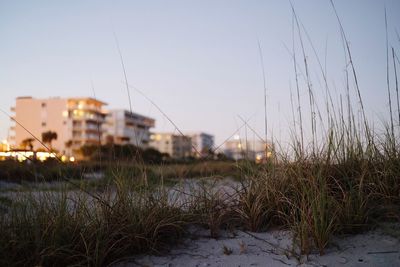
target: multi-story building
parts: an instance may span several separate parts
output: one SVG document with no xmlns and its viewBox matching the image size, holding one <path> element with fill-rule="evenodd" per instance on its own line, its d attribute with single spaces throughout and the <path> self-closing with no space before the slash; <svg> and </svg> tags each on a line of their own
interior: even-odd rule
<svg viewBox="0 0 400 267">
<path fill-rule="evenodd" d="M 150 140 L 150 146 L 156 149 L 162 153 L 167 153 L 173 158 L 183 158 L 191 156 L 192 147 L 191 144 L 191 138 L 187 136 L 184 136 L 171 133 L 156 133 L 151 135 Z"/>
<path fill-rule="evenodd" d="M 229 157 L 235 160 L 246 159 L 250 160 L 261 161 L 266 158 L 272 157 L 272 145 L 261 140 L 248 140 L 242 139 L 238 136 L 235 136 L 233 140 L 230 140 L 225 143 L 225 154 Z"/>
<path fill-rule="evenodd" d="M 213 149 L 214 145 L 214 136 L 203 132 L 200 132 L 196 133 L 192 133 L 187 135 L 191 138 L 192 148 L 192 155 L 199 158 L 208 156 L 210 151 Z"/>
<path fill-rule="evenodd" d="M 37 139 L 42 139 L 42 133 L 50 131 L 57 133 L 57 138 L 51 142 L 52 148 L 60 153 L 68 155 L 76 155 L 80 147 L 87 144 L 99 144 L 102 139 L 103 132 L 102 127 L 106 113 L 101 109 L 107 103 L 91 98 L 55 98 L 37 99 L 30 97 L 17 97 L 15 106 L 10 109 L 14 114 L 12 118 L 14 122 L 10 129 L 10 144 L 15 148 L 19 148 L 25 139 L 32 138 L 33 134 Z M 33 150 L 43 149 L 43 146 L 37 141 L 32 141 Z"/>
<path fill-rule="evenodd" d="M 104 125 L 105 134 L 104 135 L 104 142 L 106 143 L 111 142 L 117 144 L 123 145 L 130 144 L 143 148 L 147 148 L 150 140 L 150 128 L 155 127 L 155 120 L 151 118 L 135 113 L 126 110 L 120 109 L 117 109 L 109 111 L 106 117 L 106 122 Z"/>
</svg>

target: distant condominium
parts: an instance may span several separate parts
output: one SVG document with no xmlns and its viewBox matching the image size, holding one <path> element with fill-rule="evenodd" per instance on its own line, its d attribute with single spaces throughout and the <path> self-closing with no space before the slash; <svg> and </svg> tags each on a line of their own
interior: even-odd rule
<svg viewBox="0 0 400 267">
<path fill-rule="evenodd" d="M 137 146 L 143 148 L 147 148 L 149 144 L 150 138 L 150 128 L 155 126 L 155 120 L 151 118 L 135 113 L 126 110 L 120 109 L 113 110 L 109 110 L 106 119 L 104 126 L 105 133 L 104 137 L 105 143 L 111 143 L 123 145 L 129 144 Z"/>
<path fill-rule="evenodd" d="M 10 129 L 9 143 L 15 148 L 21 147 L 25 140 L 35 137 L 41 139 L 43 133 L 51 131 L 57 133 L 57 138 L 50 142 L 52 148 L 63 154 L 76 154 L 80 147 L 84 145 L 88 145 L 99 144 L 103 137 L 102 125 L 105 119 L 106 113 L 102 108 L 107 103 L 91 98 L 55 98 L 37 99 L 30 97 L 17 97 L 15 106 L 10 109 L 14 112 L 13 119 L 13 124 Z M 42 145 L 36 140 L 31 141 L 33 150 L 44 149 Z"/>
<path fill-rule="evenodd" d="M 173 158 L 183 158 L 188 157 L 192 155 L 192 151 L 191 138 L 187 136 L 183 136 L 178 134 L 168 133 L 153 133 L 150 138 L 150 146 L 158 150 L 162 153 L 167 153 Z"/>
<path fill-rule="evenodd" d="M 122 109 L 103 110 L 106 103 L 90 97 L 68 98 L 57 97 L 40 99 L 29 97 L 17 97 L 15 106 L 11 108 L 12 113 L 12 123 L 6 149 L 2 145 L 1 150 L 11 150 L 21 149 L 26 151 L 51 150 L 65 156 L 73 156 L 80 160 L 83 156 L 81 150 L 82 146 L 105 144 L 134 145 L 144 149 L 151 147 L 168 154 L 173 158 L 204 157 L 210 154 L 214 145 L 214 136 L 203 132 L 192 133 L 185 136 L 174 133 L 161 133 L 151 134 L 149 130 L 155 126 L 155 120 L 149 117 Z"/>
<path fill-rule="evenodd" d="M 246 159 L 258 161 L 262 161 L 263 159 L 268 158 L 272 156 L 272 146 L 270 143 L 266 143 L 262 140 L 249 140 L 243 139 L 236 135 L 232 140 L 227 141 L 225 144 L 225 154 L 229 157 L 235 160 Z"/>
<path fill-rule="evenodd" d="M 199 158 L 208 156 L 212 151 L 214 147 L 214 137 L 213 135 L 202 132 L 198 132 L 196 133 L 192 133 L 187 135 L 191 138 L 192 150 L 192 155 L 195 157 Z"/>
</svg>

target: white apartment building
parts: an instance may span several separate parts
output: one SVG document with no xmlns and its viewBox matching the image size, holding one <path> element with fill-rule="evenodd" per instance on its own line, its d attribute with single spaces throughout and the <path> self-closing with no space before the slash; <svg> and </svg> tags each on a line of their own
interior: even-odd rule
<svg viewBox="0 0 400 267">
<path fill-rule="evenodd" d="M 132 113 L 129 111 L 121 109 L 116 109 L 112 110 L 109 110 L 106 119 L 104 126 L 105 133 L 104 136 L 104 142 L 106 143 L 111 142 L 117 144 L 123 145 L 130 144 L 143 148 L 147 148 L 150 140 L 150 128 L 155 127 L 155 120 L 151 118 L 141 115 L 137 113 Z"/>
<path fill-rule="evenodd" d="M 199 158 L 207 156 L 209 151 L 213 149 L 214 145 L 214 137 L 213 135 L 202 132 L 198 132 L 196 133 L 192 133 L 187 135 L 191 138 L 192 148 L 192 155 Z"/>
<path fill-rule="evenodd" d="M 250 160 L 261 161 L 264 159 L 272 156 L 272 148 L 271 150 L 272 145 L 268 143 L 268 144 L 261 140 L 248 140 L 240 138 L 237 134 L 232 141 L 231 139 L 225 143 L 225 154 L 229 157 L 235 160 L 246 159 Z"/>
<path fill-rule="evenodd" d="M 192 147 L 191 144 L 191 138 L 187 136 L 184 136 L 171 133 L 156 133 L 151 135 L 150 140 L 150 146 L 156 149 L 162 153 L 168 153 L 171 157 L 176 159 L 183 158 L 191 156 Z"/>
<path fill-rule="evenodd" d="M 32 137 L 23 127 L 29 130 L 34 136 L 40 140 L 43 132 L 52 131 L 57 133 L 57 139 L 52 142 L 52 148 L 60 153 L 68 155 L 76 155 L 81 146 L 87 144 L 99 144 L 103 134 L 102 127 L 106 113 L 101 109 L 107 103 L 91 98 L 53 98 L 37 99 L 30 97 L 17 97 L 15 106 L 10 109 L 15 114 L 11 117 L 14 119 L 10 131 L 9 144 L 14 148 L 19 148 L 23 140 Z M 33 150 L 45 149 L 37 140 L 33 142 Z"/>
</svg>

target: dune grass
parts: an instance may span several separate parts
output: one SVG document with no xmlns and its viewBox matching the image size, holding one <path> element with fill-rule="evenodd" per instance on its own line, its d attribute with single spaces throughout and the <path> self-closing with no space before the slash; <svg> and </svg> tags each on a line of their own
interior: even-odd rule
<svg viewBox="0 0 400 267">
<path fill-rule="evenodd" d="M 170 206 L 165 194 L 151 194 L 146 191 L 141 192 L 133 191 L 132 181 L 116 176 L 113 188 L 101 194 L 102 202 L 78 191 L 71 194 L 66 191 L 54 192 L 42 192 L 27 194 L 18 199 L 14 200 L 7 212 L 1 216 L 0 225 L 2 229 L 2 234 L 0 240 L 0 265 L 5 266 L 16 265 L 39 266 L 58 266 L 75 265 L 104 266 L 122 257 L 129 256 L 146 251 L 155 251 L 176 240 L 183 234 L 185 225 L 187 221 L 185 213 L 178 207 Z"/>
<path fill-rule="evenodd" d="M 324 147 L 316 157 L 314 152 L 310 158 L 304 154 L 298 158 L 289 160 L 287 156 L 278 156 L 262 166 L 241 168 L 241 182 L 228 193 L 213 183 L 198 184 L 184 193 L 190 196 L 183 198 L 176 190 L 173 195 L 170 187 L 164 186 L 152 187 L 138 187 L 138 179 L 123 172 L 115 172 L 112 181 L 94 198 L 78 190 L 69 190 L 29 192 L 11 200 L 5 199 L 2 203 L 0 226 L 2 233 L 0 237 L 0 264 L 5 266 L 34 265 L 50 266 L 73 265 L 105 266 L 115 261 L 141 253 L 155 253 L 179 242 L 180 238 L 187 236 L 186 226 L 194 224 L 209 228 L 211 237 L 218 238 L 220 230 L 236 228 L 251 231 L 263 231 L 277 227 L 292 230 L 296 252 L 307 254 L 316 250 L 323 254 L 333 235 L 357 233 L 367 230 L 382 222 L 400 222 L 400 159 L 398 149 L 385 149 L 394 145 L 380 142 L 372 147 L 356 144 L 351 147 Z"/>
</svg>

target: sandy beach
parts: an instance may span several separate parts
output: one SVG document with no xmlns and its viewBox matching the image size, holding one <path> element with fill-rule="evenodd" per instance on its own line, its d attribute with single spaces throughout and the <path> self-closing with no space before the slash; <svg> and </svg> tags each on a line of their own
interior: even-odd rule
<svg viewBox="0 0 400 267">
<path fill-rule="evenodd" d="M 219 239 L 211 239 L 207 230 L 199 230 L 194 233 L 192 238 L 186 240 L 175 248 L 159 255 L 140 255 L 135 257 L 123 259 L 119 262 L 111 265 L 115 267 L 152 266 L 184 267 L 221 266 L 317 266 L 380 266 L 391 267 L 400 266 L 400 240 L 385 233 L 381 228 L 357 235 L 336 237 L 332 243 L 327 249 L 325 255 L 321 255 L 316 251 L 308 256 L 301 256 L 292 249 L 291 234 L 287 231 L 272 231 L 264 233 L 254 233 L 237 230 L 233 232 L 223 232 Z"/>
</svg>

